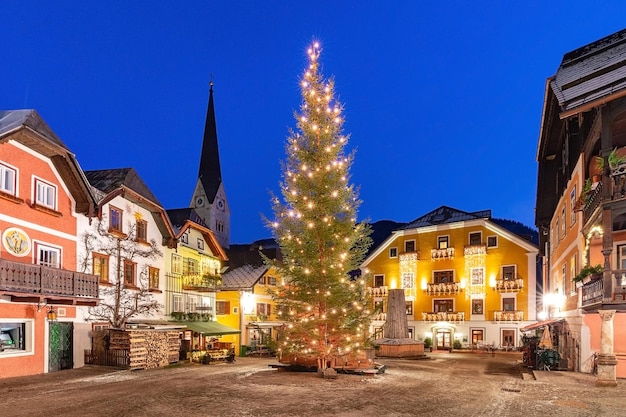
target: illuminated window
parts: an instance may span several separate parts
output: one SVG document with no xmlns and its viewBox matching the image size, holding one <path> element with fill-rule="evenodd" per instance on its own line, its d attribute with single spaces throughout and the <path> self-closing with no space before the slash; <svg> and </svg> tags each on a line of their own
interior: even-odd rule
<svg viewBox="0 0 626 417">
<path fill-rule="evenodd" d="M 570 194 L 570 224 L 572 224 L 576 223 L 576 213 L 574 210 L 576 203 L 576 185 L 574 185 L 572 190 Z"/>
<path fill-rule="evenodd" d="M 0 162 L 0 191 L 12 195 L 16 195 L 16 170 L 5 165 Z"/>
<path fill-rule="evenodd" d="M 504 311 L 515 311 L 515 298 L 502 298 L 502 307 Z"/>
<path fill-rule="evenodd" d="M 149 289 L 158 289 L 159 287 L 159 269 L 157 268 L 152 267 L 148 267 Z"/>
<path fill-rule="evenodd" d="M 454 307 L 454 304 L 452 299 L 440 299 L 438 300 L 434 300 L 433 304 L 434 306 L 434 311 L 435 313 L 440 312 L 452 312 Z"/>
<path fill-rule="evenodd" d="M 413 301 L 405 301 L 406 307 L 406 315 L 413 315 Z"/>
<path fill-rule="evenodd" d="M 454 282 L 454 271 L 452 270 L 449 270 L 445 271 L 434 271 L 433 275 L 434 283 L 438 284 L 441 283 L 450 283 Z"/>
<path fill-rule="evenodd" d="M 507 266 L 503 266 L 502 269 L 502 274 L 503 280 L 507 281 L 511 281 L 516 279 L 517 278 L 516 271 L 516 266 L 514 265 L 511 265 Z"/>
<path fill-rule="evenodd" d="M 414 273 L 410 272 L 405 272 L 403 273 L 402 274 L 402 286 L 401 288 L 405 289 L 409 289 L 414 287 Z"/>
<path fill-rule="evenodd" d="M 484 275 L 484 268 L 471 268 L 471 285 L 480 286 L 484 285 L 485 284 Z"/>
<path fill-rule="evenodd" d="M 93 274 L 99 276 L 99 281 L 103 283 L 109 282 L 109 256 L 93 252 L 92 256 L 93 260 Z"/>
<path fill-rule="evenodd" d="M 175 312 L 182 312 L 184 311 L 183 304 L 183 299 L 182 295 L 173 295 L 173 297 L 172 302 L 173 300 L 172 311 Z"/>
<path fill-rule="evenodd" d="M 171 272 L 175 274 L 181 274 L 182 272 L 182 258 L 181 256 L 176 254 L 172 254 L 171 260 L 172 260 L 171 268 Z"/>
<path fill-rule="evenodd" d="M 437 241 L 437 249 L 447 249 L 449 246 L 449 236 L 438 236 Z"/>
</svg>

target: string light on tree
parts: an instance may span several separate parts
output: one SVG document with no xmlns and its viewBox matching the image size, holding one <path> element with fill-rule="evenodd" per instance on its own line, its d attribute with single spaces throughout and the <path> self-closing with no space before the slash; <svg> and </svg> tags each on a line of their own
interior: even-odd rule
<svg viewBox="0 0 626 417">
<path fill-rule="evenodd" d="M 272 198 L 275 219 L 267 223 L 279 244 L 285 261 L 281 272 L 287 280 L 286 285 L 279 287 L 275 296 L 281 310 L 289 312 L 285 317 L 288 323 L 281 335 L 281 351 L 285 356 L 300 357 L 305 353 L 317 358 L 319 368 L 324 368 L 337 359 L 364 346 L 366 336 L 362 329 L 369 326 L 368 296 L 364 286 L 349 278 L 348 273 L 357 269 L 371 243 L 369 228 L 364 223 L 356 224 L 357 210 L 360 204 L 355 187 L 346 183 L 355 152 L 346 154 L 344 149 L 348 142 L 348 136 L 343 133 L 343 105 L 336 100 L 334 79 L 324 79 L 320 71 L 319 60 L 322 50 L 318 42 L 314 42 L 307 51 L 309 63 L 299 83 L 302 100 L 299 112 L 295 115 L 296 129 L 292 131 L 286 141 L 283 179 L 280 186 L 282 198 Z"/>
</svg>

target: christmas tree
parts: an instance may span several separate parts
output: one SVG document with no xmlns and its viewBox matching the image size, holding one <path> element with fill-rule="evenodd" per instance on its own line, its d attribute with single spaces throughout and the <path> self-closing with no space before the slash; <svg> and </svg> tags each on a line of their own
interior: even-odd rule
<svg viewBox="0 0 626 417">
<path fill-rule="evenodd" d="M 349 182 L 349 172 L 355 153 L 345 154 L 348 136 L 342 133 L 343 122 L 342 105 L 335 97 L 333 79 L 325 79 L 321 73 L 319 59 L 321 50 L 317 42 L 308 49 L 309 64 L 301 80 L 302 103 L 300 111 L 296 112 L 297 130 L 291 130 L 287 141 L 281 186 L 282 198 L 273 197 L 273 208 L 275 219 L 271 224 L 274 235 L 281 249 L 283 258 L 281 272 L 286 279 L 286 285 L 280 288 L 275 295 L 281 318 L 286 324 L 279 333 L 278 350 L 282 362 L 299 364 L 301 359 L 314 360 L 318 368 L 322 370 L 355 356 L 366 346 L 371 312 L 364 278 L 355 273 L 371 243 L 369 225 L 357 222 L 358 192 Z"/>
</svg>

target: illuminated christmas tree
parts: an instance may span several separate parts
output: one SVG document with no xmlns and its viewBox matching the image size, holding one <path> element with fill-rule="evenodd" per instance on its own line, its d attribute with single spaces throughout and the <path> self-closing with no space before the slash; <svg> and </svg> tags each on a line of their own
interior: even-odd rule
<svg viewBox="0 0 626 417">
<path fill-rule="evenodd" d="M 279 333 L 278 350 L 282 362 L 301 364 L 312 361 L 322 370 L 355 357 L 366 345 L 371 312 L 364 278 L 350 272 L 357 270 L 371 243 L 369 225 L 357 223 L 358 191 L 349 182 L 349 172 L 355 152 L 344 154 L 348 137 L 342 133 L 343 119 L 343 107 L 334 96 L 334 80 L 322 77 L 319 60 L 321 50 L 318 43 L 314 43 L 308 51 L 310 63 L 301 80 L 302 103 L 300 113 L 296 112 L 297 131 L 291 131 L 286 144 L 286 159 L 283 164 L 282 199 L 274 196 L 273 205 L 275 221 L 271 223 L 274 235 L 280 246 L 283 257 L 281 272 L 288 282 L 277 291 L 276 297 L 282 321 L 287 323 Z"/>
</svg>

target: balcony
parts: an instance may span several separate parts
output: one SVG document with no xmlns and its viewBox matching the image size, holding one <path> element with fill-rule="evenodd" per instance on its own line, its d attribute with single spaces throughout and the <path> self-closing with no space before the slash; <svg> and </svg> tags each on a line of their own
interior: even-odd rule
<svg viewBox="0 0 626 417">
<path fill-rule="evenodd" d="M 95 275 L 25 263 L 10 261 L 0 258 L 0 294 L 10 295 L 13 301 L 32 302 L 44 302 L 73 305 L 83 305 L 94 306 L 98 304 L 99 289 L 98 285 L 99 277 Z"/>
<path fill-rule="evenodd" d="M 425 292 L 429 295 L 433 296 L 444 295 L 452 295 L 457 294 L 461 291 L 461 287 L 459 283 L 453 282 L 451 283 L 428 283 Z"/>
<path fill-rule="evenodd" d="M 196 274 L 192 275 L 182 275 L 182 286 L 183 290 L 188 290 L 200 292 L 217 292 L 218 286 L 222 283 L 222 279 L 220 275 L 206 274 Z"/>
<path fill-rule="evenodd" d="M 465 313 L 461 311 L 455 312 L 423 312 L 421 318 L 422 316 L 422 321 L 431 322 L 447 321 L 450 322 L 464 322 L 465 317 Z"/>
<path fill-rule="evenodd" d="M 464 256 L 482 255 L 486 255 L 487 251 L 487 249 L 486 244 L 479 244 L 477 245 L 468 245 L 464 247 Z"/>
<path fill-rule="evenodd" d="M 378 287 L 368 287 L 367 290 L 370 295 L 374 297 L 387 297 L 388 295 L 388 287 L 386 286 L 380 286 Z"/>
<path fill-rule="evenodd" d="M 512 280 L 502 279 L 496 279 L 494 290 L 498 292 L 518 292 L 523 290 L 524 283 L 524 279 L 516 279 Z"/>
<path fill-rule="evenodd" d="M 514 311 L 502 310 L 504 311 L 494 311 L 494 321 L 499 323 L 502 322 L 519 322 L 524 320 L 524 311 L 520 310 Z"/>
<path fill-rule="evenodd" d="M 448 247 L 450 248 L 440 249 L 431 249 L 431 260 L 435 261 L 436 260 L 446 260 L 453 259 L 454 257 L 455 252 L 453 247 Z"/>
<path fill-rule="evenodd" d="M 581 306 L 587 310 L 594 308 L 601 308 L 603 304 L 607 306 L 619 304 L 626 304 L 626 270 L 611 270 L 611 278 L 609 283 L 613 288 L 606 288 L 602 273 L 592 275 L 590 280 L 582 285 L 582 297 Z"/>
</svg>

